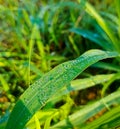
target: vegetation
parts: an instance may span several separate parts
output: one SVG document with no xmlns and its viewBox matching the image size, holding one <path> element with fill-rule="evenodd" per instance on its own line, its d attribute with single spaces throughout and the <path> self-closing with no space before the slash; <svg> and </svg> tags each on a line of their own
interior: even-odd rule
<svg viewBox="0 0 120 129">
<path fill-rule="evenodd" d="M 0 0 L 0 59 L 0 129 L 77 129 L 113 129 L 120 126 L 119 117 L 120 119 L 120 92 L 119 88 L 120 78 L 120 23 L 120 1 L 116 0 L 112 1 L 108 0 L 103 1 L 81 0 L 46 0 L 42 1 L 34 0 L 18 1 L 8 0 L 4 1 Z"/>
</svg>

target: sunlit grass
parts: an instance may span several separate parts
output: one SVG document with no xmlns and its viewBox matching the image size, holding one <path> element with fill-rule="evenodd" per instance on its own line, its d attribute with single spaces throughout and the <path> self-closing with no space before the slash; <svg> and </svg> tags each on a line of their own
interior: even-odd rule
<svg viewBox="0 0 120 129">
<path fill-rule="evenodd" d="M 4 128 L 9 115 L 20 95 L 24 93 L 27 88 L 37 80 L 42 77 L 56 66 L 65 61 L 68 61 L 76 58 L 89 49 L 100 49 L 106 51 L 115 51 L 120 53 L 120 45 L 119 41 L 120 37 L 120 4 L 119 0 L 111 1 L 102 1 L 72 0 L 60 1 L 56 0 L 42 1 L 35 0 L 19 1 L 7 0 L 5 1 L 0 1 L 0 116 L 4 116 L 0 120 L 0 129 Z M 115 97 L 110 97 L 111 92 L 119 98 L 119 76 L 120 68 L 119 66 L 120 62 L 119 57 L 108 60 L 104 60 L 93 65 L 86 70 L 74 80 L 72 81 L 70 86 L 64 87 L 59 93 L 49 100 L 42 110 L 39 110 L 28 123 L 25 128 L 29 127 L 31 129 L 38 128 L 38 129 L 42 128 L 47 129 L 51 126 L 51 128 L 55 128 L 59 126 L 63 128 L 73 128 L 73 126 L 83 128 L 90 128 L 94 126 L 97 128 L 102 127 L 106 127 L 112 128 L 120 125 L 115 119 L 119 118 L 119 99 L 115 100 Z M 85 94 L 89 87 L 100 87 L 100 94 L 93 100 L 86 101 L 85 105 L 86 105 L 85 109 L 88 110 L 90 104 L 93 109 L 94 111 L 81 114 L 83 105 L 76 103 L 76 98 L 82 100 L 82 98 L 79 98 L 80 94 Z M 95 105 L 101 98 L 105 101 L 104 105 L 107 110 L 107 114 L 104 115 L 93 121 L 89 123 L 87 119 L 100 111 L 94 110 Z M 110 118 L 114 113 L 118 113 L 118 114 L 115 118 L 107 120 L 109 116 Z M 83 115 L 85 119 L 83 120 L 84 122 L 80 124 L 81 119 L 78 115 Z M 106 98 L 111 98 L 109 106 Z M 78 111 L 77 123 L 74 118 L 77 116 Z M 86 126 L 83 125 L 87 122 L 88 122 Z M 97 126 L 95 122 L 98 122 Z M 102 126 L 103 120 L 104 124 Z M 67 119 L 70 118 L 70 121 Z M 67 123 L 63 122 L 67 121 Z"/>
</svg>

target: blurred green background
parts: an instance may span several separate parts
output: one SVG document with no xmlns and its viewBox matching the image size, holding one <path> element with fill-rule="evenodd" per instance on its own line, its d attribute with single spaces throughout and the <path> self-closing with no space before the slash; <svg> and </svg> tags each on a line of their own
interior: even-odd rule
<svg viewBox="0 0 120 129">
<path fill-rule="evenodd" d="M 6 112 L 11 110 L 21 94 L 27 89 L 29 85 L 39 78 L 43 76 L 43 74 L 49 71 L 57 65 L 63 62 L 76 58 L 86 51 L 92 49 L 99 49 L 103 50 L 116 51 L 120 53 L 120 4 L 119 0 L 101 0 L 103 1 L 98 0 L 94 1 L 94 0 L 44 0 L 15 0 L 0 0 L 0 116 L 6 115 Z M 115 74 L 117 75 L 106 83 L 102 83 L 95 87 L 89 88 L 81 91 L 71 92 L 72 100 L 79 109 L 81 105 L 93 102 L 108 94 L 113 92 L 119 89 L 120 58 L 116 58 L 106 60 L 93 65 L 82 73 L 78 78 L 84 78 L 93 76 L 101 74 Z M 61 107 L 63 101 L 59 101 L 61 102 L 55 104 L 56 109 Z M 75 112 L 70 107 L 70 113 Z M 104 84 L 106 88 L 101 88 Z M 87 121 L 93 121 L 92 119 Z M 77 107 L 74 109 L 77 110 Z"/>
</svg>

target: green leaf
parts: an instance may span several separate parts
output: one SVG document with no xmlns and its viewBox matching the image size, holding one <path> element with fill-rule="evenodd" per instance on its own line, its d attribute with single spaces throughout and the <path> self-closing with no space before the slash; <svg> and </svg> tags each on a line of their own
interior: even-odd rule
<svg viewBox="0 0 120 129">
<path fill-rule="evenodd" d="M 120 120 L 119 122 L 120 116 L 120 104 L 119 106 L 112 108 L 114 109 L 108 110 L 110 111 L 106 113 L 102 115 L 102 116 L 90 123 L 85 126 L 83 126 L 85 127 L 81 129 L 93 129 L 91 128 L 98 129 L 107 129 L 105 128 L 110 129 L 114 129 L 112 128 L 117 129 L 117 126 L 120 126 Z"/>
<path fill-rule="evenodd" d="M 79 57 L 78 58 L 71 61 L 66 62 L 59 65 L 49 72 L 44 75 L 37 81 L 28 88 L 20 98 L 16 104 L 10 116 L 7 124 L 6 129 L 22 129 L 25 125 L 35 113 L 37 111 L 42 107 L 45 105 L 45 104 L 49 99 L 50 98 L 63 87 L 68 84 L 83 71 L 88 67 L 93 64 L 100 60 L 104 59 L 118 56 L 118 53 L 114 52 L 103 51 L 99 50 L 89 50 Z"/>
<path fill-rule="evenodd" d="M 108 25 L 106 21 L 102 18 L 100 14 L 98 13 L 97 12 L 93 6 L 91 4 L 87 3 L 86 6 L 86 12 L 96 20 L 98 24 L 104 31 L 112 42 L 112 44 L 113 44 L 115 49 L 119 52 L 120 52 L 119 46 L 119 42 L 117 38 L 116 39 L 116 35 L 114 35 L 114 34 Z"/>
<path fill-rule="evenodd" d="M 10 115 L 9 112 L 6 112 L 4 116 L 2 117 L 0 117 L 0 129 L 4 129 L 8 119 L 9 115 Z"/>
<path fill-rule="evenodd" d="M 82 36 L 85 38 L 90 40 L 97 44 L 103 48 L 105 48 L 107 50 L 112 50 L 114 46 L 101 37 L 98 33 L 90 32 L 92 31 L 87 30 L 83 29 L 85 30 L 78 28 L 72 28 L 68 31 L 73 32 Z"/>
<path fill-rule="evenodd" d="M 84 127 L 86 126 L 82 124 L 91 117 L 98 113 L 102 110 L 107 108 L 113 105 L 119 103 L 120 105 L 120 91 L 116 91 L 118 92 L 115 92 L 109 95 L 94 103 L 90 105 L 86 105 L 84 108 L 79 111 L 78 111 L 71 115 L 67 118 L 61 121 L 50 128 L 51 129 L 69 129 L 67 128 L 72 129 L 74 127 L 79 127 L 81 129 L 93 129 L 91 128 L 97 129 L 94 127 L 97 126 L 98 123 L 99 125 L 102 124 L 102 122 L 100 123 L 100 121 L 101 119 L 95 122 L 98 122 L 93 124 L 95 125 L 96 126 L 92 126 L 93 125 L 92 123 L 90 127 L 89 128 L 89 123 L 87 127 Z M 120 115 L 115 113 L 119 113 L 120 112 L 119 110 L 115 110 L 117 111 L 111 112 L 111 114 L 106 115 L 106 119 L 105 118 L 103 115 L 103 119 L 106 120 L 103 124 L 103 125 L 108 124 L 109 124 L 109 122 L 113 120 L 115 123 L 114 118 L 116 118 L 120 116 Z M 111 117 L 108 117 L 108 115 L 111 116 L 109 115 L 113 116 Z M 116 116 L 113 118 L 112 118 L 114 115 Z M 110 128 L 106 128 L 104 129 L 108 129 Z M 100 129 L 102 129 L 101 127 Z"/>
<path fill-rule="evenodd" d="M 74 79 L 76 80 L 71 81 L 71 84 L 67 86 L 62 88 L 61 90 L 61 94 L 60 94 L 55 97 L 54 95 L 54 97 L 50 99 L 50 101 L 54 100 L 54 99 L 59 97 L 63 95 L 65 95 L 71 92 L 72 91 L 76 91 L 86 89 L 97 85 L 100 84 L 110 81 L 115 75 L 118 75 L 116 74 L 108 74 L 104 75 L 106 74 L 102 74 L 100 75 L 92 76 L 88 78 L 78 79 Z M 117 79 L 119 79 L 118 77 Z"/>
<path fill-rule="evenodd" d="M 95 86 L 100 86 L 97 84 L 105 84 L 103 83 L 107 84 L 113 77 L 117 75 L 118 74 L 101 74 L 99 75 L 91 76 L 87 78 L 80 79 L 76 79 L 72 81 L 71 80 L 71 84 L 67 86 L 62 88 L 59 92 L 59 94 L 57 91 L 56 95 L 55 93 L 53 97 L 51 97 L 46 105 L 46 106 L 53 105 L 54 105 L 58 102 L 62 101 L 63 99 L 63 95 L 66 95 L 73 91 L 76 91 L 85 89 Z M 118 77 L 117 79 L 119 79 Z M 103 86 L 104 88 L 104 85 Z"/>
<path fill-rule="evenodd" d="M 92 67 L 94 67 L 104 69 L 113 71 L 118 72 L 120 72 L 120 66 L 118 65 L 117 65 L 110 63 L 100 62 L 98 62 L 92 65 Z"/>
</svg>

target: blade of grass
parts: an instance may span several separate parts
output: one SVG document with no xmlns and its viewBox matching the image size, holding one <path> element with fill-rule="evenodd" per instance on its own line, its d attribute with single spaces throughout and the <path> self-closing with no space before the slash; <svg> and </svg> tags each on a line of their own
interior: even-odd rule
<svg viewBox="0 0 120 129">
<path fill-rule="evenodd" d="M 120 23 L 119 25 L 120 21 L 120 1 L 118 0 L 113 1 L 115 2 L 116 11 L 118 15 L 118 29 L 119 39 L 120 37 Z"/>
<path fill-rule="evenodd" d="M 114 127 L 114 129 L 118 126 L 120 126 L 120 121 L 119 123 L 120 115 L 120 106 L 118 106 L 112 109 L 108 112 L 104 114 L 99 118 L 95 120 L 91 123 L 88 124 L 82 128 L 80 129 L 92 129 L 92 128 L 96 129 L 100 128 L 98 129 L 113 129 Z"/>
<path fill-rule="evenodd" d="M 120 66 L 108 63 L 102 62 L 98 62 L 94 64 L 90 67 L 102 68 L 101 69 L 111 70 L 116 72 L 120 72 Z"/>
<path fill-rule="evenodd" d="M 48 125 L 49 121 L 46 120 L 51 119 L 53 119 L 50 117 L 58 116 L 59 114 L 59 112 L 55 109 L 49 109 L 51 110 L 47 109 L 49 110 L 40 110 L 37 112 L 36 113 L 28 123 L 27 122 L 26 128 L 31 128 L 29 129 L 34 128 L 35 128 L 35 124 L 33 123 L 35 123 L 35 119 L 34 116 L 36 115 L 40 123 L 41 124 L 45 123 L 46 125 L 46 121 Z M 45 125 L 44 124 L 44 126 L 45 126 Z"/>
<path fill-rule="evenodd" d="M 100 75 L 92 76 L 88 78 L 80 79 L 78 79 L 71 81 L 71 89 L 74 90 L 81 90 L 94 86 L 98 84 L 104 83 L 110 80 L 111 80 L 112 77 L 116 75 L 117 74 L 111 74 L 107 75 Z"/>
<path fill-rule="evenodd" d="M 111 84 L 115 81 L 115 80 L 120 79 L 120 73 L 115 74 L 107 83 L 105 83 L 102 89 L 101 95 L 104 96 L 106 91 L 110 85 Z"/>
<path fill-rule="evenodd" d="M 8 84 L 2 75 L 0 75 L 0 81 L 3 87 L 4 91 L 8 92 L 10 89 Z"/>
<path fill-rule="evenodd" d="M 29 63 L 28 72 L 28 87 L 30 84 L 30 64 L 32 55 L 33 49 L 35 42 L 35 35 L 36 29 L 36 25 L 34 25 L 32 29 L 31 38 L 30 36 L 28 51 L 29 49 L 28 54 L 28 65 Z"/>
<path fill-rule="evenodd" d="M 6 112 L 4 116 L 2 117 L 0 117 L 0 129 L 4 129 L 7 122 L 8 118 L 10 114 L 9 112 Z"/>
<path fill-rule="evenodd" d="M 112 32 L 111 29 L 110 29 L 105 21 L 97 12 L 89 3 L 86 3 L 86 12 L 94 18 L 102 29 L 104 30 L 110 39 L 111 39 L 112 43 L 117 51 L 120 52 L 119 44 L 116 37 Z"/>
<path fill-rule="evenodd" d="M 116 10 L 119 18 L 120 20 L 120 1 L 118 0 L 113 1 L 115 2 Z"/>
<path fill-rule="evenodd" d="M 39 32 L 38 28 L 36 28 L 36 37 L 37 41 L 36 41 L 39 51 L 41 58 L 41 66 L 43 70 L 43 71 L 47 71 L 47 63 L 45 58 L 46 54 L 45 55 L 44 45 L 41 39 L 41 36 Z"/>
<path fill-rule="evenodd" d="M 74 38 L 70 35 L 69 37 L 68 35 L 68 38 L 73 47 L 74 50 L 76 51 L 77 55 L 81 55 L 80 54 L 79 50 L 75 44 Z"/>
<path fill-rule="evenodd" d="M 103 51 L 99 50 L 91 50 L 78 57 L 77 59 L 63 63 L 56 67 L 52 70 L 46 74 L 44 75 L 32 85 L 28 88 L 20 98 L 16 104 L 10 116 L 7 124 L 6 129 L 22 129 L 25 125 L 35 113 L 37 110 L 44 106 L 47 101 L 57 92 L 64 86 L 68 84 L 83 71 L 88 67 L 93 64 L 100 60 L 108 58 L 110 58 L 118 56 L 118 53 L 114 52 Z"/>
<path fill-rule="evenodd" d="M 107 50 L 112 50 L 113 48 L 114 47 L 99 35 L 100 34 L 94 33 L 89 31 L 84 29 L 85 30 L 78 28 L 71 28 L 69 31 L 80 35 L 83 36 L 83 37 L 88 39 L 99 45 Z"/>
<path fill-rule="evenodd" d="M 94 103 L 95 104 L 88 105 L 79 111 L 78 111 L 75 113 L 69 116 L 68 118 L 63 120 L 50 128 L 51 129 L 58 129 L 60 128 L 65 129 L 69 127 L 69 128 L 76 127 L 82 128 L 83 127 L 83 123 L 91 117 L 99 112 L 103 109 L 106 108 L 106 103 L 108 107 L 114 104 L 119 103 L 120 103 L 120 91 L 116 91 L 118 92 L 115 92 L 100 100 Z M 66 122 L 69 121 L 69 123 Z M 69 124 L 70 122 L 71 124 L 71 125 Z M 85 129 L 87 129 L 86 127 Z"/>
<path fill-rule="evenodd" d="M 88 77 L 90 78 L 78 79 L 71 81 L 71 84 L 67 86 L 62 88 L 61 90 L 61 94 L 59 95 L 54 95 L 53 98 L 52 98 L 48 101 L 52 101 L 62 96 L 63 95 L 65 95 L 71 92 L 72 91 L 74 91 L 86 89 L 94 86 L 100 84 L 110 81 L 116 74 L 110 74 L 106 75 L 102 74 L 104 75 L 99 75 Z M 119 79 L 118 77 L 117 79 Z"/>
<path fill-rule="evenodd" d="M 35 117 L 34 115 L 35 119 L 36 129 L 41 129 L 39 120 L 38 119 L 35 113 Z"/>
<path fill-rule="evenodd" d="M 85 89 L 96 85 L 99 84 L 106 82 L 107 82 L 117 74 L 109 74 L 107 75 L 99 75 L 93 76 L 89 78 L 79 79 L 73 80 L 71 83 L 71 85 L 69 89 L 65 87 L 63 88 L 62 89 L 61 93 L 59 96 L 57 92 L 52 98 L 51 98 L 47 104 L 48 106 L 51 102 L 54 106 L 55 103 L 60 101 L 64 98 L 60 96 L 62 96 L 66 94 L 71 92 L 72 91 Z M 49 117 L 49 116 L 44 117 L 46 116 L 44 115 L 45 116 L 39 115 L 38 114 L 38 118 L 41 122 L 42 120 L 41 121 L 42 116 L 44 118 L 48 118 L 46 121 L 49 125 L 50 126 L 49 122 L 50 124 L 49 120 L 50 118 L 52 121 L 53 116 L 52 118 L 53 115 L 51 114 L 52 116 L 51 115 L 49 119 Z M 25 126 L 29 128 L 30 124 L 31 126 L 33 122 L 34 124 L 34 121 L 30 123 L 29 126 Z M 67 106 L 67 112 L 70 106 L 70 103 L 68 108 Z M 56 114 L 55 111 L 53 113 L 54 115 Z"/>
</svg>

